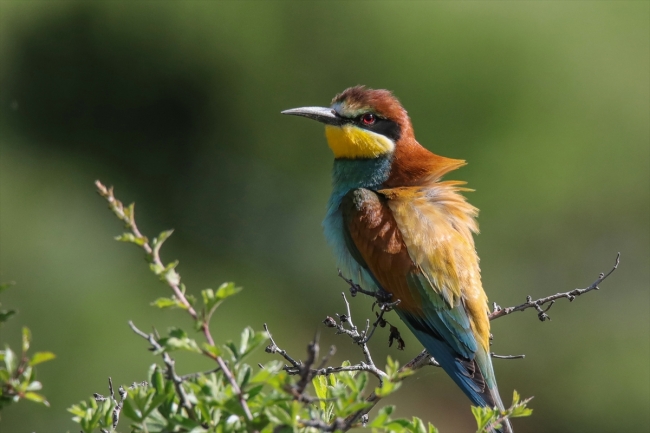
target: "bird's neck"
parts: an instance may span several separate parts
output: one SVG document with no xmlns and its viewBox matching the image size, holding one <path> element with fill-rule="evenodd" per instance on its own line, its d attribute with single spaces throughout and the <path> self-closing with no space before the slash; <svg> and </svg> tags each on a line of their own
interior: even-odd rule
<svg viewBox="0 0 650 433">
<path fill-rule="evenodd" d="M 420 145 L 412 136 L 407 136 L 393 152 L 376 158 L 335 158 L 332 174 L 332 184 L 333 188 L 330 200 L 330 206 L 338 207 L 341 199 L 351 190 L 361 188 L 375 190 L 408 186 L 418 186 L 431 187 L 436 184 L 443 175 L 464 165 L 466 161 L 447 158 L 434 154 Z"/>
<path fill-rule="evenodd" d="M 381 157 L 368 159 L 335 159 L 332 172 L 332 178 L 333 192 L 339 194 L 344 195 L 352 189 L 363 188 L 374 190 L 380 189 L 382 185 L 387 179 L 389 175 L 391 166 L 391 155 Z"/>
</svg>

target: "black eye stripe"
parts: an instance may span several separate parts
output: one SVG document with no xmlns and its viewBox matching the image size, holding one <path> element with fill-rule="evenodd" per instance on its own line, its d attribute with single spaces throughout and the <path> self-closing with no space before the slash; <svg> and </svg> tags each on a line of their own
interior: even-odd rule
<svg viewBox="0 0 650 433">
<path fill-rule="evenodd" d="M 383 135 L 389 138 L 395 142 L 397 142 L 401 135 L 401 130 L 398 124 L 391 120 L 380 117 L 375 115 L 375 122 L 369 125 L 364 123 L 362 119 L 364 115 L 362 115 L 354 119 L 354 123 L 361 128 Z"/>
<path fill-rule="evenodd" d="M 375 117 L 375 122 L 369 125 L 365 124 L 362 119 L 366 112 L 353 118 L 344 117 L 337 114 L 342 123 L 347 123 L 352 124 L 360 128 L 364 129 L 383 135 L 397 143 L 401 136 L 401 128 L 396 122 L 379 116 L 373 113 Z"/>
</svg>

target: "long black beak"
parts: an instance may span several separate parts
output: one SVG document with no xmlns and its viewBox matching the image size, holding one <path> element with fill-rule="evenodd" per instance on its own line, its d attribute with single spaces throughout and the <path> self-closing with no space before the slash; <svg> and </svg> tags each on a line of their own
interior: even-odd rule
<svg viewBox="0 0 650 433">
<path fill-rule="evenodd" d="M 316 120 L 322 123 L 332 125 L 339 126 L 343 123 L 343 119 L 335 113 L 334 109 L 322 107 L 302 107 L 282 111 L 281 114 L 301 116 Z"/>
</svg>

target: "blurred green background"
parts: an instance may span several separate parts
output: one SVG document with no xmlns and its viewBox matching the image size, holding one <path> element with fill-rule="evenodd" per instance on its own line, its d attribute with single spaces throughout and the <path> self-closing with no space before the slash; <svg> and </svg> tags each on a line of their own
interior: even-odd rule
<svg viewBox="0 0 650 433">
<path fill-rule="evenodd" d="M 125 323 L 132 318 L 140 328 L 191 325 L 181 312 L 160 312 L 147 304 L 167 292 L 148 270 L 138 249 L 112 240 L 122 229 L 93 189 L 95 178 L 115 186 L 118 198 L 135 202 L 141 229 L 151 236 L 168 227 L 177 230 L 162 252 L 165 260 L 180 259 L 179 271 L 193 294 L 232 279 L 246 290 L 224 306 L 214 322 L 213 335 L 222 342 L 237 335 L 244 326 L 268 322 L 279 344 L 299 357 L 316 329 L 322 329 L 322 345 L 337 344 L 335 362 L 360 360 L 360 352 L 319 324 L 323 317 L 344 311 L 339 294 L 345 287 L 322 235 L 321 222 L 329 192 L 331 159 L 320 124 L 281 116 L 280 110 L 305 105 L 327 105 L 334 94 L 356 83 L 393 90 L 410 112 L 419 141 L 437 154 L 468 160 L 469 165 L 447 177 L 469 181 L 471 202 L 481 209 L 478 245 L 485 288 L 492 300 L 504 306 L 590 284 L 622 254 L 621 268 L 597 291 L 570 304 L 563 299 L 550 310 L 551 322 L 540 323 L 531 311 L 494 321 L 494 351 L 504 354 L 526 353 L 526 360 L 495 360 L 501 393 L 508 402 L 513 389 L 534 398 L 534 417 L 514 421 L 517 432 L 638 432 L 650 430 L 650 232 L 649 228 L 650 178 L 650 2 L 121 2 L 87 3 L 1 1 L 0 10 L 0 280 L 18 283 L 1 297 L 3 305 L 21 310 L 2 330 L 1 342 L 18 347 L 20 327 L 27 324 L 34 333 L 34 350 L 52 350 L 59 357 L 39 369 L 51 409 L 24 402 L 2 411 L 1 431 L 76 431 L 66 407 L 97 392 L 105 392 L 107 375 L 124 384 L 142 380 L 153 357 Z M 436 424 L 443 433 L 474 431 L 468 402 L 440 369 L 422 369 L 391 399 L 402 416 L 418 415 Z M 371 344 L 377 361 L 389 354 L 405 363 L 421 349 L 409 334 L 405 352 L 386 348 L 387 331 L 382 330 Z M 181 373 L 209 367 L 204 361 L 180 354 L 177 364 Z M 359 322 L 370 315 L 368 300 L 354 299 L 353 309 Z M 270 360 L 270 355 L 257 353 L 253 362 Z"/>
</svg>

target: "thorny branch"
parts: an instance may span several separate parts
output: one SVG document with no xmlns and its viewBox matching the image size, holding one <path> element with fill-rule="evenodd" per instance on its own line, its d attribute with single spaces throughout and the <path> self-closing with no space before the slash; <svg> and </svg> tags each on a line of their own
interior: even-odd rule
<svg viewBox="0 0 650 433">
<path fill-rule="evenodd" d="M 327 375 L 341 372 L 360 371 L 365 371 L 374 375 L 381 381 L 388 375 L 384 372 L 375 366 L 377 365 L 367 363 L 363 361 L 356 365 L 346 366 L 325 366 L 330 357 L 335 353 L 335 346 L 331 346 L 329 352 L 321 361 L 320 365 L 315 368 L 311 368 L 315 361 L 312 357 L 314 341 L 308 347 L 308 353 L 310 357 L 304 365 L 302 361 L 293 359 L 284 349 L 279 347 L 273 338 L 267 324 L 263 324 L 271 342 L 265 349 L 267 353 L 277 353 L 284 357 L 291 365 L 285 365 L 283 369 L 291 375 L 301 375 L 302 378 L 307 370 L 311 377 L 322 375 Z"/>
<path fill-rule="evenodd" d="M 284 367 L 288 374 L 301 375 L 301 384 L 305 379 L 320 375 L 327 375 L 347 371 L 366 371 L 376 376 L 381 384 L 387 378 L 387 374 L 375 366 L 367 344 L 378 326 L 384 327 L 388 322 L 383 318 L 384 314 L 399 304 L 401 300 L 391 301 L 391 295 L 385 292 L 374 292 L 365 290 L 359 285 L 344 277 L 339 269 L 339 276 L 348 283 L 351 296 L 355 297 L 359 293 L 375 298 L 373 306 L 378 305 L 380 313 L 376 313 L 378 319 L 371 325 L 368 319 L 364 331 L 359 331 L 352 321 L 350 306 L 344 292 L 342 294 L 346 307 L 346 314 L 337 314 L 338 321 L 329 315 L 323 322 L 327 327 L 336 328 L 338 334 L 345 334 L 361 347 L 365 360 L 355 365 L 334 367 L 324 367 L 325 362 L 335 351 L 334 345 L 318 368 L 310 368 L 315 360 L 313 349 L 315 341 L 310 344 L 308 362 L 304 365 L 300 360 L 296 360 L 276 344 L 266 324 L 264 325 L 271 342 L 265 350 L 269 353 L 278 353 L 291 364 Z M 488 318 L 492 320 L 511 314 L 516 311 L 522 311 L 529 308 L 536 308 L 540 321 L 551 320 L 547 313 L 557 298 L 566 298 L 572 301 L 578 296 L 593 290 L 598 290 L 601 283 L 618 268 L 620 261 L 620 253 L 618 253 L 614 267 L 607 274 L 601 273 L 596 281 L 586 289 L 577 289 L 534 300 L 529 295 L 526 303 L 513 307 L 501 308 L 495 302 L 493 311 Z M 369 413 L 381 398 L 373 391 L 365 400 L 372 405 L 359 411 L 344 420 L 337 418 L 330 424 L 317 420 L 301 420 L 302 425 L 318 428 L 322 431 L 348 430 Z M 428 366 L 441 366 L 425 349 L 419 354 L 399 369 L 399 373 Z M 394 338 L 398 340 L 398 348 L 403 349 L 403 341 L 396 327 L 391 325 L 390 346 Z M 490 352 L 491 357 L 501 359 L 523 359 L 526 355 L 500 355 Z M 546 303 L 551 303 L 545 310 L 540 307 Z M 502 417 L 495 422 L 503 422 Z"/>
<path fill-rule="evenodd" d="M 180 284 L 180 275 L 174 270 L 175 264 L 165 266 L 160 258 L 159 251 L 164 239 L 154 240 L 152 248 L 147 237 L 142 235 L 137 226 L 135 220 L 134 203 L 126 207 L 114 196 L 113 187 L 107 188 L 98 179 L 95 183 L 98 193 L 107 200 L 109 207 L 121 221 L 125 223 L 126 227 L 134 238 L 136 244 L 140 245 L 146 253 L 146 258 L 154 272 L 164 280 L 173 292 L 175 297 L 195 321 L 200 322 L 203 333 L 209 345 L 214 346 L 214 341 L 209 329 L 209 321 L 202 318 L 198 315 L 185 295 L 184 285 Z M 203 349 L 203 354 L 213 359 L 221 369 L 231 385 L 234 393 L 238 396 L 238 399 L 247 420 L 251 421 L 253 417 L 242 392 L 237 383 L 234 376 L 222 358 Z M 169 236 L 172 232 L 167 232 L 165 236 Z"/>
<path fill-rule="evenodd" d="M 493 312 L 488 316 L 491 321 L 518 311 L 522 311 L 531 308 L 535 308 L 538 313 L 538 317 L 540 321 L 551 320 L 547 313 L 556 300 L 562 298 L 566 298 L 571 302 L 578 296 L 593 290 L 599 290 L 599 284 L 601 283 L 618 268 L 620 261 L 620 251 L 616 257 L 615 264 L 611 270 L 607 273 L 601 273 L 596 281 L 591 285 L 583 289 L 575 289 L 569 292 L 559 293 L 543 298 L 538 299 L 533 301 L 531 296 L 528 296 L 525 303 L 512 307 L 502 308 L 494 302 Z M 540 307 L 546 303 L 550 303 L 545 310 Z"/>
</svg>

